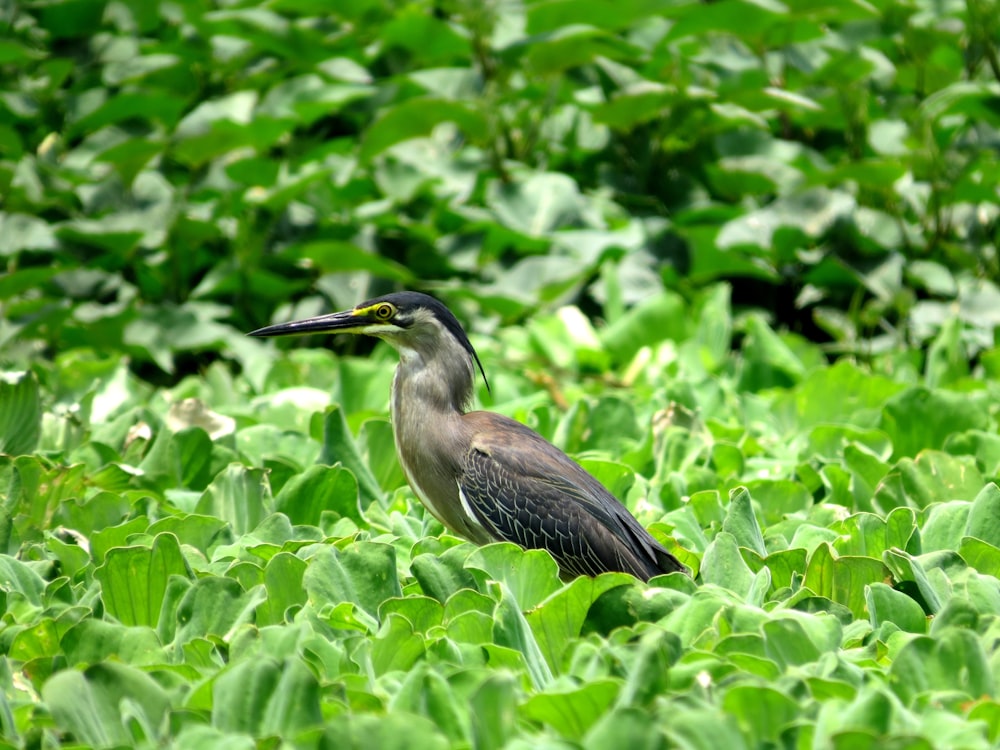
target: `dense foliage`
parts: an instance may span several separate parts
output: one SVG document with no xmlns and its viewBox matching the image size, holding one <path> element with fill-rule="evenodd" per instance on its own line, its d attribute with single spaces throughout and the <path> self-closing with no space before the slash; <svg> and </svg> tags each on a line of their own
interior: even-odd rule
<svg viewBox="0 0 1000 750">
<path fill-rule="evenodd" d="M 0 745 L 7 747 L 578 747 L 986 749 L 1000 741 L 1000 351 L 995 332 L 1000 323 L 1000 11 L 995 0 L 719 0 L 272 1 L 267 2 L 29 0 L 0 10 L 0 454 Z M 386 412 L 394 353 L 314 338 L 279 348 L 241 335 L 260 324 L 349 306 L 375 293 L 402 286 L 437 292 L 467 321 L 493 387 L 479 402 L 527 422 L 598 476 L 693 572 L 640 583 L 622 574 L 562 583 L 549 556 L 500 544 L 477 548 L 442 532 L 402 482 Z"/>
</svg>

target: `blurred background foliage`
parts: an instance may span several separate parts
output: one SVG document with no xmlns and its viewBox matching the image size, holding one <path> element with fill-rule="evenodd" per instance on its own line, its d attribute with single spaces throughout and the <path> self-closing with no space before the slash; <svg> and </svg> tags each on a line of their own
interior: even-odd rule
<svg viewBox="0 0 1000 750">
<path fill-rule="evenodd" d="M 595 748 L 989 748 L 1000 742 L 1000 349 L 999 345 L 1000 13 L 997 0 L 333 0 L 24 0 L 0 4 L 0 713 L 0 747 L 354 747 Z M 403 286 L 439 294 L 468 325 L 493 387 L 476 384 L 480 402 L 529 424 L 579 460 L 693 570 L 646 586 L 619 575 L 561 583 L 549 557 L 500 544 L 477 549 L 446 534 L 403 485 L 385 412 L 395 353 L 382 346 L 367 360 L 309 347 L 370 348 L 352 337 L 282 341 L 285 355 L 243 333 L 266 323 L 330 311 Z"/>
<path fill-rule="evenodd" d="M 2 6 L 0 53 L 0 364 L 8 368 L 79 348 L 128 354 L 134 371 L 158 384 L 171 384 L 222 356 L 250 370 L 260 348 L 236 334 L 279 319 L 343 308 L 392 288 L 411 287 L 438 293 L 485 332 L 568 302 L 611 331 L 624 359 L 651 338 L 669 338 L 706 286 L 728 281 L 736 310 L 761 310 L 770 326 L 866 360 L 908 347 L 923 348 L 946 331 L 960 353 L 972 362 L 992 348 L 999 321 L 1000 13 L 994 0 L 720 0 L 528 0 L 171 1 L 29 0 Z M 734 332 L 741 341 L 760 320 L 737 315 Z"/>
</svg>

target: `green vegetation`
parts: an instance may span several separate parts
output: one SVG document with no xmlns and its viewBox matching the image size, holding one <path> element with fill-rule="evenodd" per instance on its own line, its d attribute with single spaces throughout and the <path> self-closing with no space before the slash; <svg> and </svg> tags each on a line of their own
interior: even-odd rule
<svg viewBox="0 0 1000 750">
<path fill-rule="evenodd" d="M 0 11 L 0 468 L 0 747 L 407 748 L 975 749 L 1000 743 L 1000 289 L 1000 8 L 995 0 L 720 0 L 534 0 L 174 2 L 28 0 Z M 479 403 L 522 420 L 578 458 L 695 572 L 641 583 L 621 574 L 562 583 L 549 556 L 501 544 L 478 548 L 443 533 L 402 482 L 386 412 L 395 354 L 385 346 L 318 338 L 264 344 L 242 334 L 265 323 L 331 310 L 399 286 L 438 293 L 466 322 L 492 384 Z"/>
</svg>

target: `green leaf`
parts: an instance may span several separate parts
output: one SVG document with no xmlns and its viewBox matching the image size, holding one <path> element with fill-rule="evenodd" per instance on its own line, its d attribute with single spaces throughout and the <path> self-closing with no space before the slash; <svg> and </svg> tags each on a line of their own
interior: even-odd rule
<svg viewBox="0 0 1000 750">
<path fill-rule="evenodd" d="M 308 565 L 293 554 L 286 552 L 280 552 L 269 560 L 264 570 L 264 584 L 268 599 L 257 609 L 257 621 L 258 625 L 277 624 L 285 622 L 289 609 L 303 605 L 307 600 L 307 594 L 303 584 L 304 575 Z"/>
<path fill-rule="evenodd" d="M 212 636 L 227 640 L 238 626 L 253 621 L 255 610 L 265 598 L 263 587 L 258 587 L 246 593 L 234 579 L 214 576 L 198 579 L 184 594 L 177 606 L 176 614 L 177 626 L 174 643 L 179 646 L 187 644 L 195 639 Z"/>
<path fill-rule="evenodd" d="M 317 606 L 350 602 L 355 603 L 373 617 L 377 617 L 380 607 L 385 600 L 402 595 L 396 569 L 395 547 L 385 544 L 361 541 L 352 543 L 343 549 L 332 547 L 321 547 L 308 561 L 308 568 L 303 577 L 303 585 L 311 601 Z"/>
<path fill-rule="evenodd" d="M 554 592 L 538 604 L 530 608 L 525 617 L 550 668 L 555 675 L 561 673 L 562 657 L 566 649 L 580 634 L 591 606 L 605 592 L 617 586 L 630 585 L 633 579 L 629 576 L 615 573 L 602 575 L 595 578 L 581 576 Z"/>
<path fill-rule="evenodd" d="M 739 487 L 731 492 L 727 514 L 722 527 L 724 532 L 731 534 L 739 546 L 749 548 L 762 557 L 767 554 L 761 529 L 753 510 L 753 505 L 749 491 L 744 487 Z"/>
<path fill-rule="evenodd" d="M 250 531 L 259 525 L 264 518 L 273 512 L 273 503 L 265 472 L 260 469 L 248 469 L 241 464 L 231 464 L 219 474 L 206 489 L 196 505 L 195 512 L 220 518 L 230 524 L 236 534 L 241 535 Z"/>
<path fill-rule="evenodd" d="M 371 646 L 372 669 L 377 676 L 396 671 L 408 672 L 425 653 L 425 645 L 422 637 L 414 631 L 413 624 L 404 617 L 390 611 L 383 620 Z"/>
<path fill-rule="evenodd" d="M 293 476 L 282 488 L 274 499 L 274 510 L 288 516 L 293 524 L 321 525 L 324 511 L 331 512 L 338 518 L 350 518 L 360 524 L 364 523 L 358 504 L 359 498 L 357 481 L 351 471 L 339 465 L 331 467 L 321 466 L 312 466 L 304 472 Z"/>
<path fill-rule="evenodd" d="M 530 627 L 523 614 L 519 604 L 505 583 L 493 584 L 499 592 L 494 629 L 495 642 L 499 645 L 507 647 L 520 653 L 535 688 L 540 690 L 551 684 L 553 677 L 552 672 Z"/>
<path fill-rule="evenodd" d="M 602 330 L 599 335 L 603 349 L 609 353 L 615 362 L 622 363 L 630 361 L 643 346 L 650 346 L 665 340 L 682 340 L 687 337 L 688 327 L 684 317 L 684 302 L 680 295 L 665 291 L 641 301 L 627 310 L 624 314 Z"/>
<path fill-rule="evenodd" d="M 359 154 L 362 161 L 369 161 L 392 146 L 406 140 L 429 135 L 436 126 L 448 122 L 454 123 L 471 141 L 482 141 L 488 132 L 487 121 L 481 111 L 467 103 L 432 97 L 421 97 L 411 99 L 391 107 L 367 129 Z"/>
<path fill-rule="evenodd" d="M 443 603 L 447 601 L 452 595 L 463 589 L 476 589 L 475 577 L 465 568 L 465 561 L 471 550 L 470 548 L 452 548 L 445 555 L 420 554 L 411 559 L 411 572 L 418 581 L 423 592 Z"/>
<path fill-rule="evenodd" d="M 569 176 L 559 173 L 538 173 L 508 182 L 494 181 L 490 183 L 487 199 L 488 204 L 503 225 L 532 237 L 544 236 L 556 230 L 587 226 L 587 206 L 576 183 Z"/>
<path fill-rule="evenodd" d="M 1000 548 L 994 546 L 973 537 L 964 537 L 958 548 L 959 555 L 972 567 L 982 574 L 1000 578 Z"/>
<path fill-rule="evenodd" d="M 909 641 L 894 658 L 888 673 L 889 682 L 904 704 L 910 705 L 921 695 L 938 693 L 953 690 L 972 698 L 993 693 L 995 685 L 985 652 L 976 634 L 964 629 L 948 628 L 935 637 L 919 636 Z M 962 665 L 957 670 L 954 665 Z"/>
<path fill-rule="evenodd" d="M 469 742 L 471 731 L 470 725 L 472 718 L 469 713 L 460 709 L 460 703 L 448 682 L 444 677 L 425 663 L 418 663 L 406 676 L 398 691 L 391 701 L 390 708 L 392 712 L 406 712 L 427 717 L 446 735 L 451 742 Z"/>
<path fill-rule="evenodd" d="M 790 725 L 799 716 L 800 710 L 799 703 L 778 690 L 766 686 L 752 685 L 737 685 L 727 690 L 720 705 L 727 714 L 734 717 L 741 730 L 748 738 L 751 747 L 761 747 L 769 743 L 777 743 L 784 729 Z"/>
<path fill-rule="evenodd" d="M 920 451 L 928 449 L 940 449 L 951 434 L 968 430 L 986 430 L 989 423 L 988 416 L 981 398 L 970 395 L 919 387 L 909 389 L 889 399 L 881 411 L 880 427 L 891 437 L 895 458 L 916 456 Z"/>
<path fill-rule="evenodd" d="M 14 456 L 32 453 L 37 445 L 41 434 L 42 412 L 38 382 L 34 373 L 22 373 L 18 375 L 6 374 L 0 377 L 0 453 Z"/>
<path fill-rule="evenodd" d="M 840 556 L 858 556 L 880 558 L 883 552 L 892 548 L 907 549 L 911 539 L 918 533 L 915 513 L 909 508 L 902 507 L 893 509 L 884 519 L 872 513 L 856 513 L 832 527 L 841 535 L 834 543 L 834 548 Z M 923 535 L 922 540 L 926 548 L 927 537 Z"/>
<path fill-rule="evenodd" d="M 87 666 L 114 659 L 135 666 L 163 664 L 167 658 L 154 629 L 142 627 L 126 627 L 119 624 L 96 619 L 84 619 L 68 629 L 59 641 L 69 663 L 74 666 Z"/>
<path fill-rule="evenodd" d="M 966 536 L 973 537 L 996 547 L 1000 547 L 1000 490 L 995 483 L 988 483 L 978 494 L 972 503 L 964 532 Z"/>
<path fill-rule="evenodd" d="M 159 621 L 165 593 L 171 576 L 193 577 L 181 550 L 177 537 L 170 533 L 161 533 L 154 538 L 151 547 L 137 546 L 111 548 L 106 554 L 104 564 L 95 570 L 94 576 L 101 584 L 101 597 L 107 612 L 125 625 L 155 627 Z"/>
<path fill-rule="evenodd" d="M 167 694 L 154 679 L 143 672 L 128 665 L 110 662 L 95 665 L 82 672 L 71 670 L 59 672 L 47 681 L 42 688 L 42 698 L 50 708 L 56 726 L 93 747 L 106 748 L 132 744 L 138 738 L 133 736 L 134 726 L 138 725 L 147 742 L 156 742 L 161 723 L 170 705 Z M 128 720 L 128 714 L 135 719 L 134 723 Z"/>
<path fill-rule="evenodd" d="M 620 686 L 619 682 L 608 680 L 595 680 L 579 688 L 567 691 L 538 693 L 530 697 L 522 708 L 525 716 L 550 726 L 561 735 L 574 740 L 580 739 L 594 723 L 613 703 L 619 692 Z"/>
<path fill-rule="evenodd" d="M 749 593 L 753 582 L 753 575 L 740 554 L 736 538 L 728 532 L 720 532 L 706 550 L 702 560 L 701 575 L 704 582 L 718 585 L 745 596 Z"/>
<path fill-rule="evenodd" d="M 470 699 L 470 717 L 474 747 L 478 750 L 499 750 L 507 744 L 510 736 L 510 728 L 516 723 L 518 714 L 518 685 L 514 675 L 506 672 L 492 673 L 473 692 Z"/>
<path fill-rule="evenodd" d="M 807 664 L 818 660 L 822 654 L 836 650 L 842 637 L 842 629 L 840 623 L 835 616 L 827 614 L 809 615 L 792 611 L 785 611 L 782 617 L 772 619 L 763 625 L 767 653 L 779 663 L 786 666 Z"/>
<path fill-rule="evenodd" d="M 447 739 L 433 723 L 422 716 L 402 712 L 382 714 L 363 713 L 358 715 L 342 714 L 325 721 L 326 729 L 323 739 L 325 745 L 344 750 L 364 750 L 375 747 L 385 750 L 407 750 L 415 747 L 424 750 L 448 750 L 450 745 Z"/>
<path fill-rule="evenodd" d="M 906 505 L 913 507 L 924 508 L 936 501 L 944 499 L 972 497 L 983 487 L 983 480 L 975 466 L 974 458 L 967 456 L 953 456 L 937 451 L 928 450 L 920 453 L 916 459 L 903 458 L 889 474 L 884 477 L 874 499 L 878 506 L 886 509 Z"/>
<path fill-rule="evenodd" d="M 300 661 L 292 659 L 281 662 L 268 657 L 243 661 L 222 672 L 214 682 L 212 692 L 212 724 L 224 731 L 248 733 L 256 737 L 275 736 L 288 736 L 309 728 L 321 726 L 323 721 L 320 705 L 320 687 L 315 677 Z"/>
<path fill-rule="evenodd" d="M 865 585 L 883 581 L 888 575 L 888 571 L 881 561 L 868 557 L 836 557 L 829 544 L 823 543 L 818 546 L 810 556 L 802 584 L 817 594 L 848 607 L 857 619 L 864 618 L 866 614 L 865 605 Z"/>
<path fill-rule="evenodd" d="M 349 430 L 344 412 L 339 406 L 332 406 L 322 418 L 322 451 L 319 458 L 319 463 L 331 466 L 340 463 L 353 474 L 357 481 L 361 499 L 365 503 L 379 500 L 383 494 L 381 488 L 362 458 L 356 443 Z"/>
<path fill-rule="evenodd" d="M 922 608 L 912 598 L 882 583 L 871 583 L 865 589 L 865 598 L 871 624 L 873 629 L 878 630 L 883 623 L 890 622 L 903 631 L 921 634 L 927 631 L 927 619 Z"/>
<path fill-rule="evenodd" d="M 561 587 L 557 564 L 547 552 L 540 550 L 525 550 L 510 542 L 501 542 L 487 545 L 476 549 L 466 560 L 465 566 L 482 570 L 493 580 L 504 583 L 523 610 L 532 609 Z"/>
</svg>

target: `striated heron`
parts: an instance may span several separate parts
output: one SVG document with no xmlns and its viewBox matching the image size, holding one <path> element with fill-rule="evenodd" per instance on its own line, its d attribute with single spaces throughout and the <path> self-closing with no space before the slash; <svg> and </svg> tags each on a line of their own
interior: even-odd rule
<svg viewBox="0 0 1000 750">
<path fill-rule="evenodd" d="M 374 298 L 346 311 L 261 328 L 248 335 L 263 337 L 332 332 L 372 335 L 386 341 L 398 351 L 400 359 L 392 384 L 391 413 L 398 459 L 412 489 L 432 515 L 453 532 L 477 544 L 508 540 L 526 548 L 547 550 L 557 562 L 564 577 L 619 571 L 647 580 L 655 575 L 686 570 L 601 484 L 564 453 L 525 425 L 496 413 L 466 410 L 472 399 L 476 365 L 487 380 L 475 350 L 457 318 L 437 299 L 417 292 L 400 292 Z"/>
</svg>

